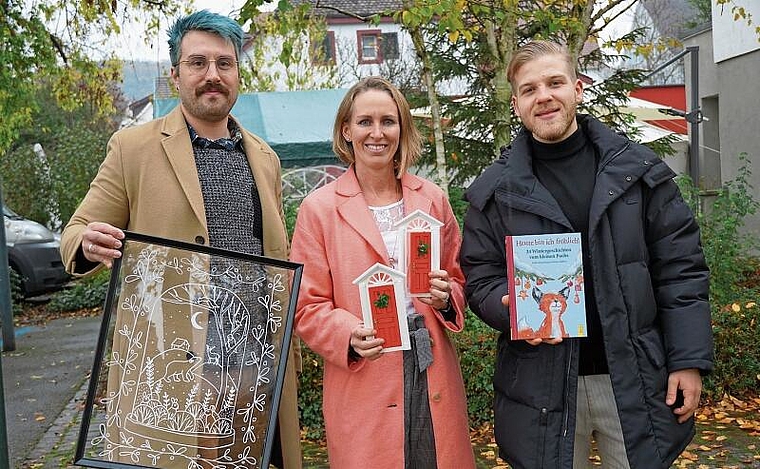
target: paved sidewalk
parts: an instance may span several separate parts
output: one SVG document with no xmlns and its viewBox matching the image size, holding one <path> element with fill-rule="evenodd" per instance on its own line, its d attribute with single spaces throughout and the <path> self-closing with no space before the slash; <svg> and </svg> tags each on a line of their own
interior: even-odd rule
<svg viewBox="0 0 760 469">
<path fill-rule="evenodd" d="M 44 325 L 16 329 L 16 350 L 2 353 L 2 374 L 4 391 L 7 435 L 11 468 L 59 468 L 66 467 L 74 453 L 81 413 L 86 395 L 88 380 L 92 367 L 101 321 L 101 317 L 56 318 Z"/>
<path fill-rule="evenodd" d="M 86 379 L 79 390 L 46 432 L 42 436 L 27 457 L 21 467 L 25 467 L 37 469 L 59 469 L 64 468 L 71 469 L 80 467 L 73 464 L 72 458 L 75 453 L 80 430 L 82 411 L 87 395 L 88 382 Z"/>
</svg>

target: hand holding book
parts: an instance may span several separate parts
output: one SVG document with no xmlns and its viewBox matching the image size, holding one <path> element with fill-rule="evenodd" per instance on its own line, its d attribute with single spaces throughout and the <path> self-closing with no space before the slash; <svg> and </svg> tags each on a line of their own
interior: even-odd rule
<svg viewBox="0 0 760 469">
<path fill-rule="evenodd" d="M 529 344 L 535 346 L 543 343 L 551 345 L 555 345 L 562 342 L 562 337 L 556 338 L 543 338 L 523 339 Z M 502 298 L 502 304 L 507 308 L 509 308 L 509 295 L 503 295 Z"/>
</svg>

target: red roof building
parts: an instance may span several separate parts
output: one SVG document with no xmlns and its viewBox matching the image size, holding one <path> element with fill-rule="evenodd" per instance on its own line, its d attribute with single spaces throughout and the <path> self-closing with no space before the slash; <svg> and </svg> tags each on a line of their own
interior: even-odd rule
<svg viewBox="0 0 760 469">
<path fill-rule="evenodd" d="M 630 96 L 647 101 L 663 105 L 664 108 L 670 108 L 680 111 L 686 111 L 686 102 L 685 85 L 670 85 L 648 86 L 631 91 Z M 662 119 L 644 120 L 648 123 L 670 131 L 684 135 L 687 135 L 687 121 L 683 118 L 679 118 L 675 119 L 664 114 Z"/>
</svg>

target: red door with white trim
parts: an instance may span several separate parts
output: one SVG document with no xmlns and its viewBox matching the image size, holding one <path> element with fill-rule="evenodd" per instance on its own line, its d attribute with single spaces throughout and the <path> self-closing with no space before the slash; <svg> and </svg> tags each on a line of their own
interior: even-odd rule
<svg viewBox="0 0 760 469">
<path fill-rule="evenodd" d="M 409 280 L 409 289 L 411 294 L 429 293 L 430 285 L 429 273 L 431 270 L 431 232 L 410 232 L 410 264 L 407 273 Z"/>
<path fill-rule="evenodd" d="M 390 284 L 388 285 L 375 286 L 368 289 L 370 300 L 374 326 L 377 331 L 377 337 L 385 339 L 385 343 L 383 347 L 390 347 L 401 346 L 401 339 L 398 321 L 398 315 L 396 307 L 394 286 Z"/>
</svg>

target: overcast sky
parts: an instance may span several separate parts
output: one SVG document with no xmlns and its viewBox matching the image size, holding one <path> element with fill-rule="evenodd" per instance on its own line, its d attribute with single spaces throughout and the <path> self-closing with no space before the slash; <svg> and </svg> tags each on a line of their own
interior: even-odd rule
<svg viewBox="0 0 760 469">
<path fill-rule="evenodd" d="M 126 60 L 168 61 L 168 52 L 166 31 L 172 20 L 168 20 L 166 24 L 162 24 L 159 32 L 151 37 L 148 44 L 145 43 L 143 25 L 134 25 L 124 28 L 118 39 L 114 41 L 110 47 L 115 51 L 118 56 Z M 194 6 L 196 10 L 206 9 L 219 14 L 228 15 L 240 9 L 246 0 L 194 0 Z M 271 2 L 270 9 L 275 7 L 276 2 Z M 266 5 L 261 9 L 268 9 Z"/>
<path fill-rule="evenodd" d="M 172 20 L 168 20 L 166 24 L 162 24 L 158 33 L 153 35 L 148 44 L 145 43 L 143 25 L 134 25 L 125 28 L 119 38 L 112 43 L 111 47 L 118 56 L 126 60 L 168 61 L 168 48 L 166 44 L 166 30 Z M 242 7 L 246 0 L 194 0 L 195 10 L 207 9 L 210 11 L 225 15 L 229 15 Z M 630 24 L 634 9 L 632 8 L 616 19 L 614 23 L 607 27 L 601 36 L 602 41 L 618 36 L 630 30 Z M 610 12 L 609 16 L 615 16 L 615 12 L 623 7 L 635 2 L 637 0 L 623 0 L 620 7 Z M 262 9 L 275 9 L 277 0 L 270 0 L 268 4 L 263 6 Z"/>
</svg>

